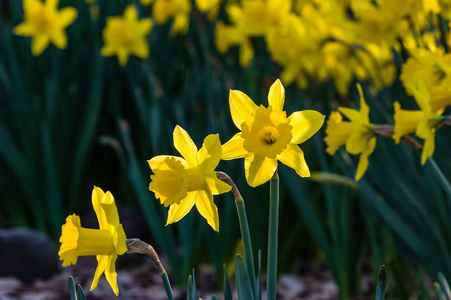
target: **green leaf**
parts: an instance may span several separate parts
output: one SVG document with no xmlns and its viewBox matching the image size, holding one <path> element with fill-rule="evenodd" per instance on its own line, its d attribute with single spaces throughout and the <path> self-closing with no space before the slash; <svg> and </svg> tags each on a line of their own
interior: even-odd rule
<svg viewBox="0 0 451 300">
<path fill-rule="evenodd" d="M 223 264 L 223 268 L 224 284 L 224 300 L 232 300 L 232 296 L 229 279 L 225 264 Z"/>
<path fill-rule="evenodd" d="M 257 284 L 257 300 L 261 300 L 261 250 L 259 250 L 258 253 L 258 272 L 257 277 L 258 275 Z"/>
<path fill-rule="evenodd" d="M 443 294 L 446 300 L 451 300 L 451 291 L 448 282 L 442 273 L 438 273 L 438 277 L 440 286 Z"/>
<path fill-rule="evenodd" d="M 377 300 L 381 300 L 385 299 L 386 287 L 386 269 L 384 265 L 382 265 L 378 273 L 378 282 L 376 290 L 376 295 L 375 299 Z"/>
<path fill-rule="evenodd" d="M 237 254 L 235 261 L 235 275 L 238 298 L 240 300 L 253 300 L 254 296 L 252 290 L 250 279 L 243 260 L 241 256 Z"/>
<path fill-rule="evenodd" d="M 75 287 L 75 282 L 72 276 L 69 276 L 68 279 L 68 284 L 69 292 L 71 300 L 77 300 L 76 292 Z"/>
<path fill-rule="evenodd" d="M 77 294 L 78 300 L 86 300 L 86 297 L 82 288 L 80 284 L 78 284 L 77 287 Z"/>
<path fill-rule="evenodd" d="M 311 177 L 309 178 L 310 180 L 318 183 L 327 184 L 340 185 L 349 187 L 355 190 L 359 189 L 358 188 L 358 184 L 354 180 L 349 178 L 348 177 L 333 173 L 327 172 L 311 172 Z"/>
<path fill-rule="evenodd" d="M 213 300 L 217 300 L 216 296 L 213 294 L 210 299 Z"/>
<path fill-rule="evenodd" d="M 191 276 L 190 274 L 188 278 L 187 291 L 187 300 L 192 300 L 193 284 L 192 274 Z"/>
</svg>

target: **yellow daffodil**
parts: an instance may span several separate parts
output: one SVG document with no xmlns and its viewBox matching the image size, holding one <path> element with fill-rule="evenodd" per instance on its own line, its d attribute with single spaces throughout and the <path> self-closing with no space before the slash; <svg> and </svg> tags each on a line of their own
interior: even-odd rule
<svg viewBox="0 0 451 300">
<path fill-rule="evenodd" d="M 326 152 L 331 155 L 335 154 L 339 147 L 346 144 L 346 151 L 354 155 L 360 154 L 359 161 L 356 172 L 355 179 L 357 181 L 363 176 L 367 169 L 369 163 L 368 158 L 370 154 L 372 154 L 376 146 L 376 136 L 372 129 L 374 125 L 370 123 L 369 116 L 369 108 L 365 101 L 361 87 L 357 84 L 357 88 L 360 96 L 360 111 L 351 108 L 339 107 L 339 112 L 332 112 L 327 123 L 325 140 L 327 147 Z M 351 121 L 343 121 L 341 114 L 347 117 Z"/>
<path fill-rule="evenodd" d="M 219 221 L 218 210 L 213 200 L 213 195 L 217 195 L 230 191 L 232 187 L 217 178 L 215 170 L 220 161 L 222 152 L 218 134 L 205 137 L 202 148 L 199 151 L 187 132 L 178 125 L 173 131 L 174 145 L 183 158 L 174 156 L 157 156 L 148 161 L 150 167 L 155 175 L 151 175 L 151 181 L 149 185 L 149 190 L 153 191 L 156 197 L 165 207 L 170 206 L 166 225 L 177 222 L 183 218 L 191 209 L 195 204 L 199 213 L 206 219 L 208 223 L 215 231 L 219 231 Z"/>
<path fill-rule="evenodd" d="M 115 268 L 115 263 L 118 255 L 122 255 L 127 251 L 126 238 L 122 225 L 119 220 L 118 212 L 113 196 L 108 190 L 105 194 L 101 188 L 94 187 L 92 194 L 92 204 L 98 220 L 100 229 L 90 229 L 81 227 L 79 216 L 74 214 L 67 217 L 66 222 L 62 227 L 62 234 L 60 238 L 61 246 L 59 252 L 60 260 L 63 260 L 63 266 L 68 266 L 77 262 L 78 256 L 89 256 L 96 255 L 98 264 L 91 287 L 91 291 L 97 286 L 100 276 L 105 273 L 106 278 L 116 295 L 119 293 L 117 282 L 117 274 Z"/>
<path fill-rule="evenodd" d="M 120 65 L 125 66 L 130 55 L 134 55 L 142 59 L 149 57 L 149 47 L 145 37 L 152 31 L 152 21 L 148 18 L 144 18 L 138 21 L 138 13 L 136 9 L 132 4 L 125 9 L 123 16 L 117 16 L 109 17 L 106 22 L 106 26 L 103 30 L 102 34 L 105 45 L 101 49 L 101 54 L 104 56 L 112 56 L 117 55 Z"/>
<path fill-rule="evenodd" d="M 254 55 L 254 50 L 251 43 L 250 38 L 246 35 L 238 28 L 234 26 L 229 25 L 225 25 L 222 21 L 217 21 L 215 28 L 215 43 L 218 50 L 221 54 L 225 54 L 229 49 L 231 47 L 235 46 L 239 46 L 239 61 L 240 65 L 244 67 L 249 65 Z"/>
<path fill-rule="evenodd" d="M 210 20 L 214 20 L 217 16 L 220 8 L 221 0 L 196 0 L 196 4 L 198 8 L 201 12 L 207 13 Z"/>
<path fill-rule="evenodd" d="M 288 118 L 283 108 L 285 97 L 285 90 L 279 79 L 272 84 L 268 96 L 269 107 L 257 106 L 246 94 L 236 90 L 230 90 L 229 101 L 233 122 L 241 131 L 223 146 L 222 159 L 227 160 L 245 157 L 245 173 L 248 184 L 254 187 L 262 184 L 270 180 L 277 168 L 279 161 L 295 170 L 300 177 L 309 177 L 310 173 L 304 157 L 304 153 L 298 145 L 308 139 L 320 129 L 324 121 L 324 116 L 317 111 L 309 110 L 295 112 Z"/>
<path fill-rule="evenodd" d="M 435 148 L 435 140 L 436 126 L 445 120 L 440 116 L 444 110 L 442 109 L 435 113 L 431 111 L 431 100 L 430 95 L 425 85 L 421 80 L 416 85 L 412 85 L 409 87 L 414 96 L 417 103 L 421 110 L 407 110 L 401 109 L 399 102 L 394 103 L 395 114 L 394 115 L 394 133 L 393 138 L 397 144 L 398 144 L 402 136 L 415 132 L 418 137 L 424 139 L 424 142 L 421 159 L 421 164 L 425 163 L 428 157 L 433 155 Z"/>
<path fill-rule="evenodd" d="M 77 10 L 72 7 L 67 7 L 57 10 L 58 6 L 59 0 L 47 0 L 43 2 L 39 0 L 23 0 L 24 17 L 24 21 L 13 29 L 14 34 L 32 37 L 31 50 L 33 55 L 38 56 L 47 48 L 50 43 L 54 44 L 58 48 L 63 49 L 67 47 L 67 36 L 65 30 L 66 27 L 73 23 L 77 16 Z"/>
<path fill-rule="evenodd" d="M 166 23 L 169 18 L 173 18 L 173 23 L 171 29 L 171 34 L 178 34 L 176 33 L 186 34 L 189 28 L 190 14 L 192 9 L 190 0 L 154 0 L 152 15 L 156 23 L 161 25 Z"/>
</svg>

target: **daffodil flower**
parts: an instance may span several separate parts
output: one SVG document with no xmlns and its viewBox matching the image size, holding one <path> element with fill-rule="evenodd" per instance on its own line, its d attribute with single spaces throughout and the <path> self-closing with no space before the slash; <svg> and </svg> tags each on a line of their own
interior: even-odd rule
<svg viewBox="0 0 451 300">
<path fill-rule="evenodd" d="M 126 238 L 122 225 L 119 221 L 119 218 L 113 195 L 108 190 L 106 193 L 98 187 L 94 187 L 92 194 L 92 204 L 98 220 L 100 229 L 92 229 L 81 227 L 80 218 L 74 214 L 67 217 L 66 222 L 62 227 L 62 234 L 60 238 L 61 246 L 58 254 L 63 262 L 63 266 L 68 266 L 76 263 L 79 256 L 89 256 L 96 255 L 98 264 L 91 287 L 91 291 L 97 286 L 100 276 L 105 273 L 106 278 L 116 295 L 120 292 L 117 285 L 117 274 L 115 268 L 115 263 L 118 256 L 123 254 L 127 251 Z"/>
<path fill-rule="evenodd" d="M 149 47 L 145 37 L 152 31 L 152 21 L 148 18 L 144 18 L 138 21 L 138 13 L 136 9 L 133 5 L 129 5 L 125 10 L 123 16 L 117 16 L 109 17 L 106 22 L 106 26 L 103 30 L 103 39 L 105 43 L 101 50 L 101 54 L 104 56 L 113 56 L 117 54 L 120 66 L 125 66 L 130 55 L 134 55 L 142 59 L 149 57 Z"/>
<path fill-rule="evenodd" d="M 402 136 L 412 133 L 416 133 L 417 136 L 424 139 L 424 143 L 421 158 L 421 164 L 425 163 L 428 157 L 433 155 L 435 148 L 435 140 L 436 126 L 445 120 L 441 115 L 445 109 L 443 108 L 434 113 L 431 108 L 431 97 L 425 84 L 420 80 L 417 84 L 413 84 L 409 86 L 410 91 L 412 92 L 417 103 L 421 110 L 406 110 L 402 109 L 398 101 L 394 103 L 395 114 L 394 115 L 394 133 L 393 138 L 397 144 L 398 144 Z"/>
<path fill-rule="evenodd" d="M 32 36 L 31 50 L 33 55 L 38 56 L 52 43 L 58 48 L 63 49 L 67 47 L 67 36 L 65 30 L 66 27 L 73 23 L 77 16 L 77 10 L 72 7 L 65 7 L 58 11 L 58 6 L 59 0 L 47 0 L 43 2 L 39 0 L 23 0 L 24 17 L 24 21 L 12 29 L 14 34 L 24 36 Z"/>
<path fill-rule="evenodd" d="M 360 155 L 355 178 L 356 182 L 363 176 L 367 169 L 369 164 L 368 157 L 373 153 L 376 146 L 376 136 L 372 129 L 373 129 L 374 125 L 370 123 L 369 116 L 369 108 L 365 101 L 361 87 L 357 84 L 357 88 L 360 96 L 360 111 L 351 108 L 339 107 L 339 112 L 332 112 L 326 124 L 326 136 L 324 139 L 327 145 L 326 152 L 333 156 L 340 146 L 345 145 L 347 152 L 354 155 Z M 342 121 L 342 114 L 347 117 L 350 121 Z"/>
<path fill-rule="evenodd" d="M 222 148 L 222 159 L 227 160 L 245 157 L 245 173 L 248 184 L 254 187 L 262 184 L 270 180 L 277 168 L 279 161 L 295 170 L 300 177 L 310 177 L 310 172 L 304 157 L 304 153 L 298 145 L 308 139 L 320 129 L 324 121 L 324 116 L 317 111 L 309 110 L 295 112 L 288 117 L 283 109 L 285 97 L 285 90 L 279 79 L 272 84 L 268 96 L 269 107 L 264 107 L 263 105 L 257 106 L 246 94 L 236 90 L 230 90 L 229 101 L 233 123 L 242 131 L 231 138 Z"/>
<path fill-rule="evenodd" d="M 152 11 L 152 15 L 156 23 L 160 25 L 165 24 L 170 18 L 174 18 L 170 32 L 174 35 L 178 33 L 185 34 L 187 33 L 189 27 L 190 15 L 192 9 L 190 0 L 154 0 Z"/>
<path fill-rule="evenodd" d="M 198 212 L 206 219 L 208 223 L 215 231 L 219 231 L 219 221 L 218 210 L 213 200 L 213 196 L 231 191 L 231 187 L 217 178 L 215 170 L 220 161 L 222 151 L 218 134 L 205 137 L 202 148 L 199 151 L 194 143 L 188 134 L 184 129 L 177 125 L 174 130 L 173 135 L 175 147 L 183 157 L 169 156 L 162 155 L 155 157 L 148 161 L 150 167 L 155 175 L 151 175 L 151 181 L 149 185 L 149 190 L 153 191 L 156 197 L 165 207 L 169 206 L 169 211 L 166 225 L 179 221 L 196 205 Z"/>
</svg>

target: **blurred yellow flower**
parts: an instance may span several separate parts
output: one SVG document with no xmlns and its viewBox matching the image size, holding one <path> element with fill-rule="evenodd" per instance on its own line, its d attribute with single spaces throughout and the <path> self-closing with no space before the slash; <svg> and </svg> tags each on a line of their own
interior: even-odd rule
<svg viewBox="0 0 451 300">
<path fill-rule="evenodd" d="M 58 48 L 63 49 L 67 47 L 67 36 L 65 30 L 66 27 L 73 23 L 77 16 L 77 10 L 72 7 L 65 7 L 58 11 L 58 6 L 59 0 L 47 0 L 43 2 L 39 0 L 23 0 L 24 17 L 24 21 L 12 29 L 14 34 L 24 36 L 32 36 L 31 50 L 33 55 L 38 56 L 48 47 L 49 43 L 53 44 Z"/>
<path fill-rule="evenodd" d="M 231 47 L 235 46 L 239 46 L 239 59 L 240 65 L 244 67 L 249 65 L 254 55 L 254 51 L 249 37 L 243 33 L 240 29 L 234 26 L 229 25 L 225 25 L 222 21 L 217 21 L 215 28 L 215 43 L 218 50 L 221 54 L 225 54 L 229 49 Z"/>
<path fill-rule="evenodd" d="M 402 136 L 415 132 L 418 137 L 424 139 L 422 154 L 421 159 L 421 164 L 425 163 L 428 157 L 433 155 L 435 148 L 435 140 L 436 126 L 443 122 L 444 118 L 440 116 L 443 112 L 444 108 L 434 113 L 431 108 L 431 100 L 430 95 L 425 85 L 421 80 L 416 84 L 410 86 L 410 90 L 413 94 L 416 101 L 421 110 L 403 110 L 398 102 L 394 103 L 395 114 L 394 117 L 394 133 L 393 138 L 397 144 L 398 144 Z"/>
<path fill-rule="evenodd" d="M 221 0 L 196 0 L 196 4 L 198 8 L 201 12 L 207 13 L 210 20 L 214 20 L 217 16 L 219 11 Z"/>
<path fill-rule="evenodd" d="M 58 254 L 63 262 L 63 266 L 68 266 L 77 262 L 78 256 L 89 256 L 96 255 L 98 264 L 91 287 L 91 291 L 97 286 L 100 276 L 105 273 L 106 278 L 116 295 L 120 292 L 117 285 L 117 274 L 115 268 L 115 263 L 118 255 L 124 254 L 127 250 L 125 233 L 120 223 L 118 213 L 113 196 L 108 190 L 105 194 L 101 188 L 94 187 L 92 194 L 92 204 L 98 220 L 100 229 L 90 229 L 81 227 L 80 218 L 74 214 L 67 217 L 66 222 L 62 227 L 62 234 L 60 238 L 61 246 Z"/>
<path fill-rule="evenodd" d="M 327 145 L 326 152 L 331 155 L 335 154 L 339 147 L 346 144 L 346 151 L 351 154 L 356 155 L 360 154 L 359 160 L 355 177 L 356 181 L 360 180 L 366 171 L 369 163 L 368 158 L 374 151 L 376 144 L 376 136 L 372 129 L 374 125 L 370 123 L 369 116 L 369 108 L 365 101 L 361 87 L 358 83 L 357 87 L 360 97 L 360 111 L 351 108 L 339 107 L 339 112 L 332 112 L 327 122 L 326 131 L 326 136 L 324 139 Z M 343 121 L 340 113 L 347 117 L 351 121 Z"/>
<path fill-rule="evenodd" d="M 236 90 L 230 90 L 229 101 L 233 122 L 242 132 L 237 134 L 223 146 L 222 159 L 227 160 L 245 157 L 245 173 L 248 184 L 254 187 L 262 184 L 270 180 L 277 168 L 279 161 L 295 170 L 300 177 L 309 177 L 310 173 L 304 157 L 304 153 L 298 145 L 313 136 L 321 127 L 324 121 L 324 116 L 317 111 L 309 110 L 294 112 L 291 116 L 287 117 L 283 107 L 285 99 L 285 89 L 278 78 L 271 86 L 268 96 L 269 107 L 257 106 L 246 94 Z"/>
<path fill-rule="evenodd" d="M 170 206 L 166 225 L 177 222 L 183 218 L 191 209 L 195 205 L 200 214 L 206 219 L 208 223 L 215 231 L 219 231 L 219 221 L 218 210 L 213 200 L 213 196 L 231 191 L 231 187 L 217 178 L 215 170 L 220 161 L 222 152 L 218 134 L 207 136 L 204 140 L 202 148 L 198 151 L 196 146 L 186 131 L 177 125 L 173 132 L 174 144 L 175 147 L 183 157 L 169 156 L 163 155 L 155 157 L 148 161 L 150 167 L 155 175 L 151 175 L 151 181 L 148 188 L 155 193 L 155 196 L 165 207 Z"/>
<path fill-rule="evenodd" d="M 105 28 L 103 30 L 103 39 L 105 43 L 101 50 L 101 54 L 104 56 L 112 56 L 117 55 L 119 63 L 122 67 L 126 65 L 130 55 L 134 55 L 142 59 L 149 57 L 149 47 L 145 37 L 151 32 L 152 26 L 152 21 L 148 18 L 144 18 L 138 21 L 138 13 L 136 9 L 133 5 L 129 5 L 125 10 L 123 16 L 114 16 L 107 19 Z"/>
<path fill-rule="evenodd" d="M 160 25 L 165 24 L 169 18 L 173 18 L 173 22 L 171 30 L 171 34 L 178 34 L 176 33 L 186 34 L 188 30 L 189 26 L 190 17 L 191 9 L 191 4 L 190 0 L 154 0 L 152 15 L 156 23 Z"/>
</svg>

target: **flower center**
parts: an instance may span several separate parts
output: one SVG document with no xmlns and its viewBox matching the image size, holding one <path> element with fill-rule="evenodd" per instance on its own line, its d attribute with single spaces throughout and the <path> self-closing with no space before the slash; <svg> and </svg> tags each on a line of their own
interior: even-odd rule
<svg viewBox="0 0 451 300">
<path fill-rule="evenodd" d="M 103 255 L 107 255 L 115 251 L 115 247 L 113 241 L 113 236 L 109 230 L 93 229 L 79 227 L 79 235 L 77 251 L 77 256 Z"/>
<path fill-rule="evenodd" d="M 255 112 L 251 114 L 241 126 L 242 130 L 242 136 L 245 140 L 242 146 L 249 152 L 251 152 L 257 155 L 265 156 L 273 159 L 285 149 L 292 138 L 292 126 L 288 124 L 290 121 L 286 116 L 286 112 L 282 111 L 273 111 L 271 105 L 267 108 L 260 106 Z"/>
<path fill-rule="evenodd" d="M 153 171 L 155 175 L 151 175 L 151 182 L 149 186 L 149 189 L 154 192 L 157 199 L 160 199 L 161 203 L 166 207 L 175 203 L 179 204 L 182 199 L 186 197 L 188 190 L 188 172 L 182 164 L 173 157 L 168 157 L 155 169 Z"/>
<path fill-rule="evenodd" d="M 203 189 L 204 186 L 206 181 L 206 176 L 204 172 L 199 167 L 195 167 L 186 170 L 188 175 L 189 180 L 188 181 L 188 191 L 193 191 Z"/>
</svg>

